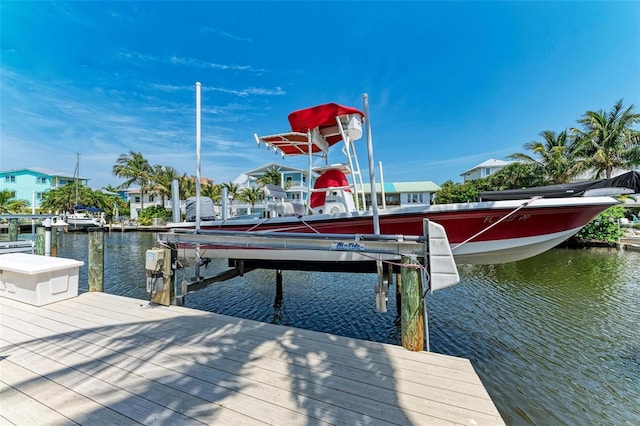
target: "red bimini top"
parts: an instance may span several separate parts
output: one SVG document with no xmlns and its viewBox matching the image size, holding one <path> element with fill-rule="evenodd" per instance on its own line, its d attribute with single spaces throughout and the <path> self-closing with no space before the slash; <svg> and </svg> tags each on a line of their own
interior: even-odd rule
<svg viewBox="0 0 640 426">
<path fill-rule="evenodd" d="M 321 129 L 324 127 L 336 126 L 336 117 L 344 115 L 359 114 L 362 119 L 365 114 L 355 108 L 343 106 L 335 103 L 329 103 L 296 111 L 289 114 L 288 118 L 292 131 L 297 132 L 304 133 L 317 127 Z M 330 146 L 342 139 L 340 136 L 332 136 L 326 139 Z"/>
<path fill-rule="evenodd" d="M 340 170 L 330 169 L 325 172 L 317 178 L 313 189 L 319 189 L 335 187 L 348 187 L 349 184 L 345 175 Z M 322 191 L 318 192 L 312 192 L 310 200 L 310 207 L 313 208 L 324 205 L 326 196 L 326 191 Z M 350 192 L 349 188 L 344 190 Z"/>
</svg>

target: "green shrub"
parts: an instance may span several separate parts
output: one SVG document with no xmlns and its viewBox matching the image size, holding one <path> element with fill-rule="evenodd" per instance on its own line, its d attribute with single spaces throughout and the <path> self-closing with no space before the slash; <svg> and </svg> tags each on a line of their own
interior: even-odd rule
<svg viewBox="0 0 640 426">
<path fill-rule="evenodd" d="M 148 207 L 140 211 L 138 215 L 138 224 L 143 225 L 152 225 L 155 218 L 161 218 L 165 222 L 171 220 L 172 216 L 171 211 L 167 210 L 163 207 L 159 205 L 153 205 L 155 206 Z"/>
<path fill-rule="evenodd" d="M 600 214 L 580 231 L 575 237 L 580 242 L 594 241 L 612 243 L 618 242 L 619 238 L 623 236 L 624 232 L 619 225 L 619 219 L 624 218 L 625 209 L 621 206 L 613 206 Z"/>
</svg>

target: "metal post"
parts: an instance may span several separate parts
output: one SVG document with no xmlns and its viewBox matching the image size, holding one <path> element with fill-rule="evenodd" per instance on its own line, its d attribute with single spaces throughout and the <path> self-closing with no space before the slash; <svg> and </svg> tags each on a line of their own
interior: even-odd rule
<svg viewBox="0 0 640 426">
<path fill-rule="evenodd" d="M 375 174 L 375 169 L 373 153 L 373 146 L 371 130 L 371 121 L 369 113 L 368 95 L 365 93 L 363 96 L 364 111 L 366 119 L 365 122 L 366 126 L 367 146 L 369 173 L 371 192 L 371 198 L 370 202 L 372 210 L 373 224 L 374 234 L 379 235 L 380 231 Z M 377 312 L 386 312 L 386 303 L 388 287 L 384 282 L 383 272 L 383 265 L 379 255 L 376 261 L 376 266 L 378 277 L 378 285 L 376 289 L 377 302 Z"/>
<path fill-rule="evenodd" d="M 227 204 L 228 200 L 228 189 L 225 185 L 222 189 L 221 202 L 222 218 L 223 220 L 227 220 L 229 215 Z"/>
<path fill-rule="evenodd" d="M 50 218 L 47 218 L 43 220 L 44 232 L 44 255 L 47 256 L 51 256 L 51 234 L 52 226 L 51 222 L 52 222 Z"/>
<path fill-rule="evenodd" d="M 201 175 L 200 177 L 201 159 L 200 155 L 201 153 L 201 83 L 196 81 L 196 183 L 196 216 L 195 220 L 196 228 L 196 233 L 199 233 L 200 229 L 201 205 L 200 207 L 201 185 Z M 196 249 L 197 253 L 197 257 L 199 257 L 199 247 Z"/>
<path fill-rule="evenodd" d="M 32 191 L 32 215 L 35 215 L 36 211 L 35 202 L 36 204 L 36 191 Z M 32 235 L 36 236 L 35 235 L 36 230 L 35 227 L 36 227 L 34 218 L 32 218 Z"/>
<path fill-rule="evenodd" d="M 381 187 L 381 191 L 382 209 L 386 209 L 386 198 L 384 186 L 384 181 L 383 172 L 382 161 L 379 161 L 379 168 Z"/>
<path fill-rule="evenodd" d="M 373 153 L 373 146 L 371 130 L 371 121 L 369 113 L 368 96 L 365 92 L 363 98 L 364 108 L 367 139 L 367 148 L 368 154 L 369 172 L 371 192 L 371 204 L 374 224 L 374 234 L 380 234 L 377 198 L 375 176 L 375 169 Z"/>
<path fill-rule="evenodd" d="M 88 229 L 89 244 L 88 263 L 88 279 L 89 291 L 104 291 L 104 227 L 93 227 Z"/>
<path fill-rule="evenodd" d="M 173 179 L 171 185 L 172 209 L 172 222 L 181 222 L 180 202 L 179 183 L 178 179 Z"/>
<path fill-rule="evenodd" d="M 201 178 L 200 174 L 201 162 L 201 83 L 196 81 L 196 207 L 195 230 L 196 234 L 200 232 L 201 209 Z M 201 280 L 199 266 L 201 257 L 200 244 L 197 244 L 195 248 L 196 264 L 196 277 Z"/>
</svg>

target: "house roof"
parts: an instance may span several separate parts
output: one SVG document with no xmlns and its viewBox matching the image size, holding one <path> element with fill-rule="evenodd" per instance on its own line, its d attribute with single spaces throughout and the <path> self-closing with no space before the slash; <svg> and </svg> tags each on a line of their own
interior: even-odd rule
<svg viewBox="0 0 640 426">
<path fill-rule="evenodd" d="M 54 170 L 36 167 L 29 167 L 31 168 L 12 169 L 0 171 L 0 174 L 8 174 L 22 172 L 33 172 L 36 174 L 54 177 L 67 178 L 71 179 L 75 179 L 74 174 L 67 173 L 54 171 Z M 82 177 L 78 177 L 78 179 L 83 180 L 89 180 L 89 178 Z"/>
<path fill-rule="evenodd" d="M 242 174 L 249 176 L 257 175 L 261 176 L 267 171 L 272 168 L 277 168 L 281 172 L 286 172 L 290 171 L 297 172 L 307 172 L 307 170 L 300 169 L 274 163 L 269 164 L 249 171 L 247 171 Z"/>
<path fill-rule="evenodd" d="M 515 162 L 516 161 L 508 161 L 493 159 L 489 159 L 475 166 L 461 174 L 460 173 L 460 177 L 466 175 L 478 169 L 489 167 L 490 168 L 500 167 L 504 167 Z"/>
</svg>

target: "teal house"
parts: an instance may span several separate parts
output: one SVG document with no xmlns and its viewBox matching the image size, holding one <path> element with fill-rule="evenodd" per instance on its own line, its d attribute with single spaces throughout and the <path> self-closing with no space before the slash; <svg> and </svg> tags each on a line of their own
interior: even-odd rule
<svg viewBox="0 0 640 426">
<path fill-rule="evenodd" d="M 39 207 L 43 193 L 49 190 L 58 188 L 70 183 L 75 182 L 76 178 L 73 174 L 65 173 L 39 168 L 25 168 L 0 171 L 0 191 L 9 190 L 15 199 L 20 199 L 27 200 L 32 206 L 35 200 L 35 208 Z M 78 182 L 83 185 L 87 185 L 89 179 L 79 177 Z"/>
</svg>

